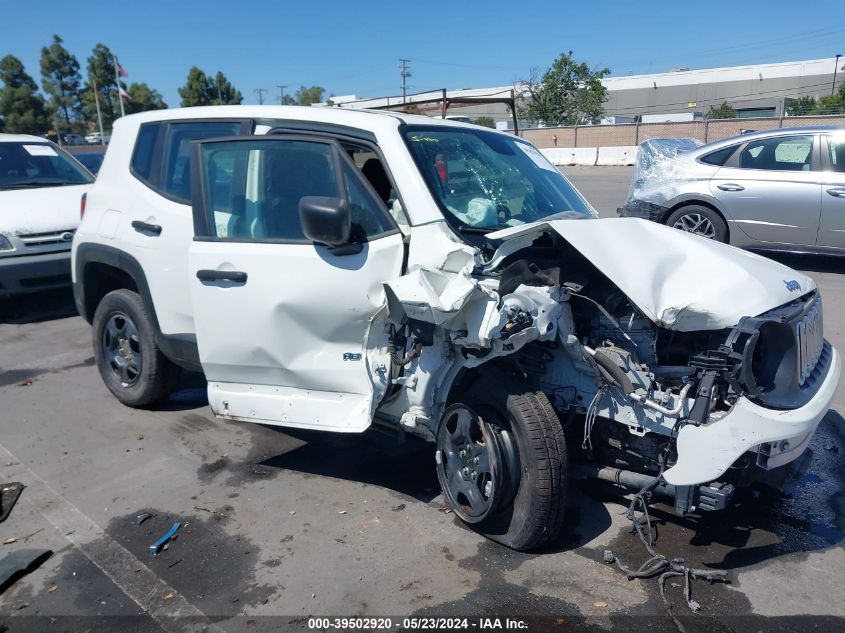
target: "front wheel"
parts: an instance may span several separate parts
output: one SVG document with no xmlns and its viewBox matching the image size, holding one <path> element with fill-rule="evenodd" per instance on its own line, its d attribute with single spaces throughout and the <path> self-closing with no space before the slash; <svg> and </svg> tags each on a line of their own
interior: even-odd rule
<svg viewBox="0 0 845 633">
<path fill-rule="evenodd" d="M 666 225 L 675 228 L 721 242 L 726 243 L 728 237 L 726 223 L 718 213 L 709 207 L 701 205 L 687 205 L 673 212 L 666 220 Z"/>
<path fill-rule="evenodd" d="M 453 404 L 445 412 L 437 436 L 437 475 L 447 503 L 457 516 L 483 535 L 510 548 L 522 551 L 536 549 L 559 535 L 564 521 L 567 461 L 564 434 L 559 420 L 545 394 L 523 390 L 516 386 L 495 385 L 483 380 L 463 397 L 464 401 Z M 501 394 L 492 400 L 490 394 Z"/>
</svg>

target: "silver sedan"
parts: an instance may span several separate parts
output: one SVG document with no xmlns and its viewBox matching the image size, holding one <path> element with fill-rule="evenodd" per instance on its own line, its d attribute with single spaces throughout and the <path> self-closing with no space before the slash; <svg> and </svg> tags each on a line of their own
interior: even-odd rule
<svg viewBox="0 0 845 633">
<path fill-rule="evenodd" d="M 845 255 L 845 128 L 816 127 L 812 128 L 784 128 L 747 134 L 704 145 L 689 139 L 654 139 L 640 143 L 636 169 L 625 205 L 617 211 L 620 216 L 645 218 L 706 237 L 750 249 Z"/>
</svg>

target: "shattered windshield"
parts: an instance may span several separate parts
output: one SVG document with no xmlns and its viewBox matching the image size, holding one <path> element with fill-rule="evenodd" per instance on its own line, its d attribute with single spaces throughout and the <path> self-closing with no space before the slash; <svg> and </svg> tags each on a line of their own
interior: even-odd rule
<svg viewBox="0 0 845 633">
<path fill-rule="evenodd" d="M 462 225 L 485 232 L 551 218 L 559 219 L 595 217 L 596 213 L 555 167 L 532 145 L 501 134 L 480 129 L 433 126 L 405 126 L 403 133 L 416 163 L 441 208 Z"/>
</svg>

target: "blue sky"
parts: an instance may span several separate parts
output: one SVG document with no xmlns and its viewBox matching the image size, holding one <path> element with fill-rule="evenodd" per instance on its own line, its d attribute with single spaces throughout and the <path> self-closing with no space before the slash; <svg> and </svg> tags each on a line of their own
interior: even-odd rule
<svg viewBox="0 0 845 633">
<path fill-rule="evenodd" d="M 841 0 L 747 2 L 718 11 L 719 3 L 657 2 L 552 2 L 486 0 L 459 3 L 439 2 L 296 1 L 144 0 L 132 2 L 0 0 L 0 57 L 10 53 L 22 59 L 29 73 L 39 81 L 39 51 L 57 32 L 83 65 L 95 44 L 103 42 L 116 52 L 131 81 L 144 81 L 161 92 L 169 106 L 179 106 L 177 88 L 184 83 L 189 68 L 195 64 L 207 72 L 223 71 L 244 95 L 246 103 L 257 103 L 254 88 L 268 88 L 270 99 L 278 94 L 277 84 L 287 84 L 289 93 L 304 83 L 323 85 L 330 93 L 375 96 L 400 93 L 399 57 L 411 59 L 411 91 L 504 85 L 528 76 L 532 67 L 546 68 L 560 52 L 573 50 L 576 57 L 595 67 L 610 67 L 614 76 L 655 72 L 682 66 L 694 68 L 819 58 L 845 52 L 845 13 Z"/>
</svg>

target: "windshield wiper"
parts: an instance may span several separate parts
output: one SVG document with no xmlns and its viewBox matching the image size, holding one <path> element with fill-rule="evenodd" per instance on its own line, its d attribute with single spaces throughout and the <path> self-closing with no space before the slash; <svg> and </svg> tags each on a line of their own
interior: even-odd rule
<svg viewBox="0 0 845 633">
<path fill-rule="evenodd" d="M 499 227 L 490 228 L 476 227 L 465 225 L 460 225 L 457 230 L 462 233 L 479 234 L 486 234 L 498 230 Z"/>
<path fill-rule="evenodd" d="M 44 179 L 40 180 L 33 180 L 4 185 L 1 187 L 3 190 L 50 186 L 65 186 L 81 184 L 86 184 L 84 183 L 77 183 L 51 179 Z"/>
</svg>

